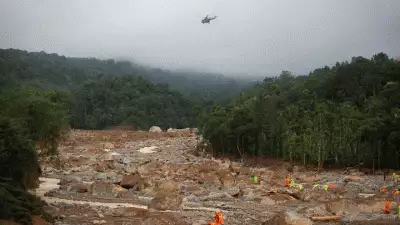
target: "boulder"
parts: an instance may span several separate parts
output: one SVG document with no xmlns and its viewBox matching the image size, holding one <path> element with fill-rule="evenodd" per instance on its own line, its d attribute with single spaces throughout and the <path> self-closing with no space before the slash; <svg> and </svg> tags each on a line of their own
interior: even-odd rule
<svg viewBox="0 0 400 225">
<path fill-rule="evenodd" d="M 160 127 L 156 126 L 152 126 L 149 130 L 149 132 L 155 132 L 159 133 L 163 131 L 162 130 Z"/>
<path fill-rule="evenodd" d="M 145 182 L 145 180 L 138 174 L 131 174 L 133 175 L 128 175 L 123 177 L 120 183 L 120 186 L 124 188 L 129 189 L 139 190 L 142 188 L 144 188 Z"/>
<path fill-rule="evenodd" d="M 113 144 L 109 142 L 105 142 L 104 144 L 103 142 L 103 148 L 108 149 L 113 149 L 115 147 L 114 144 Z"/>
<path fill-rule="evenodd" d="M 100 172 L 105 172 L 107 170 L 111 170 L 115 169 L 115 168 L 114 164 L 110 161 L 101 161 L 97 162 L 97 163 L 95 167 L 95 171 Z"/>
<path fill-rule="evenodd" d="M 70 192 L 83 193 L 88 192 L 89 188 L 86 184 L 78 183 L 74 184 L 73 183 L 69 189 Z"/>
<path fill-rule="evenodd" d="M 163 210 L 177 210 L 179 209 L 182 202 L 182 198 L 180 195 L 174 194 L 169 195 L 169 194 L 164 192 L 160 192 L 156 194 L 156 195 L 151 201 L 148 207 L 152 209 Z"/>
<path fill-rule="evenodd" d="M 94 175 L 93 178 L 95 180 L 106 180 L 107 179 L 107 175 L 104 173 L 98 173 Z"/>
<path fill-rule="evenodd" d="M 344 179 L 345 182 L 351 182 L 349 181 L 357 182 L 364 181 L 362 180 L 364 179 L 359 176 L 345 176 Z"/>
<path fill-rule="evenodd" d="M 179 194 L 179 185 L 171 180 L 166 180 L 168 181 L 160 182 L 157 186 L 156 192 L 157 190 L 157 192 L 155 196 L 150 202 L 148 206 L 150 208 L 160 210 L 178 210 L 180 207 L 182 202 L 182 198 Z"/>
<path fill-rule="evenodd" d="M 287 211 L 280 213 L 273 218 L 271 222 L 273 223 L 269 223 L 267 222 L 263 224 L 269 224 L 290 225 L 311 225 L 314 223 L 309 219 L 300 215 L 293 211 Z"/>
<path fill-rule="evenodd" d="M 62 185 L 64 185 L 72 183 L 80 183 L 82 182 L 82 178 L 77 176 L 69 175 L 71 176 L 67 176 L 63 178 L 62 177 L 59 184 Z"/>
<path fill-rule="evenodd" d="M 90 187 L 90 191 L 92 195 L 103 196 L 110 196 L 110 197 L 115 195 L 113 191 L 113 188 L 111 184 L 101 181 L 96 181 L 92 183 Z"/>
<path fill-rule="evenodd" d="M 276 203 L 276 201 L 275 201 L 269 197 L 268 196 L 263 198 L 262 199 L 260 202 L 261 204 L 270 205 L 275 205 Z"/>
</svg>

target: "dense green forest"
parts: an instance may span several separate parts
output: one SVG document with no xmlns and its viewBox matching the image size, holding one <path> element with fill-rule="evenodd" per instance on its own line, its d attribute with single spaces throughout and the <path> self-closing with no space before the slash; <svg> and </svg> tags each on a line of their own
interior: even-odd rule
<svg viewBox="0 0 400 225">
<path fill-rule="evenodd" d="M 251 86 L 252 82 L 242 79 L 233 79 L 219 74 L 192 72 L 176 72 L 154 68 L 149 68 L 126 61 L 105 60 L 101 60 L 93 58 L 77 58 L 61 56 L 54 54 L 50 54 L 43 52 L 30 52 L 12 49 L 0 49 L 0 91 L 5 87 L 22 83 L 29 84 L 34 84 L 43 88 L 50 89 L 65 89 L 70 90 L 100 75 L 113 76 L 140 76 L 155 84 L 166 84 L 173 90 L 178 91 L 185 96 L 194 100 L 207 101 L 211 100 L 220 103 L 225 103 L 244 89 Z"/>
<path fill-rule="evenodd" d="M 382 52 L 369 59 L 354 56 L 350 62 L 337 63 L 331 67 L 326 66 L 315 70 L 307 76 L 295 76 L 284 70 L 280 76 L 273 78 L 265 78 L 262 84 L 258 85 L 237 97 L 228 107 L 216 106 L 211 113 L 202 118 L 203 123 L 201 129 L 205 139 L 209 140 L 215 154 L 223 155 L 234 154 L 242 157 L 246 156 L 262 156 L 282 158 L 295 162 L 306 164 L 313 163 L 322 167 L 324 163 L 339 166 L 347 166 L 361 164 L 373 168 L 400 168 L 400 63 L 392 59 Z"/>
<path fill-rule="evenodd" d="M 148 68 L 125 61 L 119 62 L 112 60 L 100 60 L 93 58 L 73 58 L 39 52 L 30 52 L 12 49 L 0 50 L 0 93 L 7 89 L 12 89 L 21 85 L 37 87 L 43 90 L 63 90 L 64 95 L 69 95 L 69 120 L 73 128 L 90 129 L 103 129 L 111 126 L 126 124 L 132 125 L 138 129 L 147 129 L 154 125 L 166 129 L 170 127 L 180 128 L 198 125 L 197 115 L 210 111 L 212 104 L 228 104 L 230 99 L 251 85 L 250 81 L 232 79 L 216 74 L 212 74 L 189 72 L 173 72 L 165 70 Z"/>
<path fill-rule="evenodd" d="M 169 90 L 168 86 L 159 84 L 154 85 L 140 77 L 131 76 L 115 77 L 112 78 L 103 76 L 93 81 L 87 83 L 73 93 L 75 104 L 71 111 L 71 125 L 76 128 L 97 129 L 102 129 L 116 125 L 127 124 L 135 126 L 138 129 L 147 129 L 154 125 L 160 126 L 161 128 L 168 129 L 169 127 L 180 128 L 190 127 L 195 125 L 197 112 L 193 102 L 186 99 L 178 92 Z"/>
</svg>

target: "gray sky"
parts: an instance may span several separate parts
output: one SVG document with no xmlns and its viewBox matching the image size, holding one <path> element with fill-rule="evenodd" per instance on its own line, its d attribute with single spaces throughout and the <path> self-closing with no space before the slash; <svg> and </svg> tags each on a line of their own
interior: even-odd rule
<svg viewBox="0 0 400 225">
<path fill-rule="evenodd" d="M 306 73 L 315 68 L 330 65 L 337 61 L 343 61 L 359 55 L 370 58 L 374 53 L 383 52 L 388 53 L 390 57 L 400 56 L 400 0 L 216 0 L 81 0 L 0 0 L 0 48 L 16 48 L 31 51 L 43 51 L 69 56 L 107 58 L 128 58 L 140 63 L 172 69 L 191 69 L 229 73 L 240 73 L 270 75 L 276 75 L 282 70 L 289 70 L 295 73 Z M 201 19 L 208 14 L 219 16 L 210 24 L 201 24 Z"/>
</svg>

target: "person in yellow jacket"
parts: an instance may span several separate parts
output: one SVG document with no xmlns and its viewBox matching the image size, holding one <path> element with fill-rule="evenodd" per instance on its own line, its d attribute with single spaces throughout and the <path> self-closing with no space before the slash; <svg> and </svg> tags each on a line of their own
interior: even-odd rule
<svg viewBox="0 0 400 225">
<path fill-rule="evenodd" d="M 295 184 L 293 179 L 290 179 L 290 185 L 288 186 L 293 187 L 294 187 Z"/>
<path fill-rule="evenodd" d="M 253 180 L 254 184 L 258 184 L 258 177 L 254 175 Z"/>
<path fill-rule="evenodd" d="M 398 217 L 400 220 L 400 203 L 398 206 Z"/>
<path fill-rule="evenodd" d="M 316 189 L 318 190 L 319 188 L 319 184 L 318 183 L 314 183 L 312 188 L 313 190 Z"/>
</svg>

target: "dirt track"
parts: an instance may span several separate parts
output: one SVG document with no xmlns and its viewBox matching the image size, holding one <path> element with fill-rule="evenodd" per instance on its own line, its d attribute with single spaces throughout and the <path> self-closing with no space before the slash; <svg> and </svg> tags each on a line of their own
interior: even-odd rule
<svg viewBox="0 0 400 225">
<path fill-rule="evenodd" d="M 222 210 L 225 218 L 225 224 L 328 224 L 327 222 L 313 222 L 309 217 L 318 216 L 340 215 L 345 223 L 331 222 L 329 224 L 378 224 L 394 222 L 396 214 L 384 215 L 383 211 L 385 198 L 392 197 L 388 194 L 379 194 L 379 188 L 385 185 L 390 186 L 396 185 L 391 181 L 383 181 L 383 176 L 367 176 L 355 170 L 349 170 L 346 175 L 336 171 L 318 173 L 296 166 L 292 172 L 288 172 L 289 164 L 272 160 L 270 166 L 255 169 L 254 174 L 261 178 L 261 185 L 253 184 L 250 178 L 252 168 L 247 167 L 235 162 L 217 160 L 192 154 L 197 142 L 196 137 L 187 132 L 163 133 L 124 131 L 115 130 L 105 131 L 84 131 L 74 130 L 66 141 L 62 142 L 60 148 L 61 156 L 57 166 L 51 160 L 42 161 L 44 177 L 61 179 L 61 185 L 50 191 L 39 191 L 37 195 L 45 195 L 50 204 L 49 210 L 57 219 L 58 224 L 208 224 L 217 209 Z M 304 190 L 283 187 L 284 177 L 290 173 L 297 184 L 304 184 Z M 314 182 L 321 184 L 335 183 L 335 190 L 311 189 Z M 108 205 L 109 203 L 120 203 L 125 206 Z M 89 206 L 82 201 L 96 202 Z"/>
</svg>

